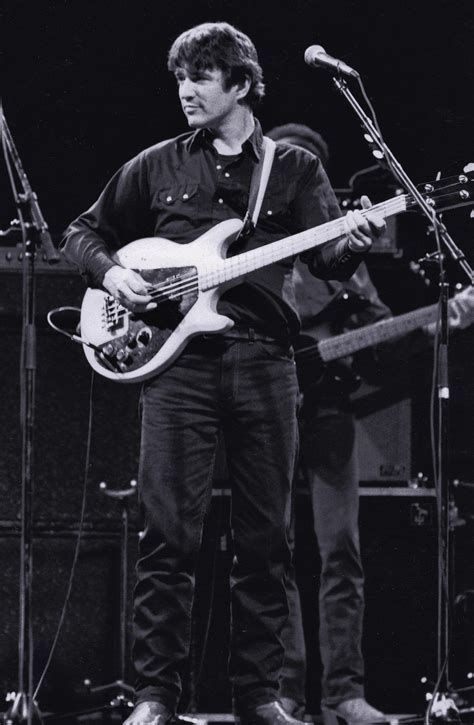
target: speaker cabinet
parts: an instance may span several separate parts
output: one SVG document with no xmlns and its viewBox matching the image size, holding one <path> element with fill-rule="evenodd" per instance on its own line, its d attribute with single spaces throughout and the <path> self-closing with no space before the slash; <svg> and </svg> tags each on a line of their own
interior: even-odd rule
<svg viewBox="0 0 474 725">
<path fill-rule="evenodd" d="M 408 482 L 412 476 L 412 399 L 398 390 L 388 387 L 382 389 L 364 384 L 354 397 L 354 405 L 356 417 L 357 442 L 359 454 L 359 474 L 361 482 Z"/>
<path fill-rule="evenodd" d="M 116 507 L 100 492 L 99 483 L 103 480 L 116 487 L 125 487 L 137 475 L 139 436 L 138 385 L 116 385 L 96 375 L 91 393 L 91 371 L 86 361 L 81 347 L 51 329 L 46 322 L 47 310 L 63 305 L 79 305 L 84 286 L 78 277 L 42 273 L 37 280 L 37 360 L 35 408 L 35 485 L 34 512 L 35 520 L 44 522 L 73 521 L 79 519 L 86 458 L 90 399 L 92 399 L 92 427 L 86 519 L 97 521 L 116 517 Z M 18 518 L 21 498 L 20 357 L 21 325 L 20 305 L 21 301 L 20 277 L 15 274 L 4 274 L 1 281 L 5 291 L 0 316 L 2 343 L 0 347 L 1 397 L 0 419 L 2 434 L 2 455 L 0 459 L 0 521 L 12 521 Z"/>
<path fill-rule="evenodd" d="M 71 596 L 53 658 L 38 697 L 41 711 L 66 712 L 98 702 L 85 694 L 84 679 L 88 678 L 96 685 L 111 682 L 118 678 L 119 636 L 119 599 L 120 553 L 119 536 L 110 533 L 106 536 L 85 531 L 82 541 Z M 33 594 L 34 680 L 38 682 L 54 639 L 68 585 L 76 540 L 75 532 L 51 535 L 46 532 L 35 537 L 33 548 L 34 571 L 33 580 Z M 20 550 L 19 535 L 2 532 L 0 543 L 2 552 L 0 610 L 0 694 L 15 690 L 18 684 L 18 601 Z M 128 599 L 131 600 L 133 580 L 132 571 L 136 550 L 136 535 L 131 537 L 129 546 L 131 555 Z"/>
<path fill-rule="evenodd" d="M 357 419 L 357 435 L 359 455 L 360 482 L 375 482 L 408 481 L 411 477 L 412 472 L 411 433 L 411 400 L 407 398 L 396 402 L 390 402 L 379 408 L 366 413 Z"/>
<path fill-rule="evenodd" d="M 368 698 L 388 712 L 407 712 L 422 706 L 419 680 L 422 675 L 434 672 L 436 649 L 436 537 L 434 501 L 433 497 L 386 495 L 376 495 L 360 496 L 360 527 L 361 547 L 365 576 L 365 611 L 363 645 L 366 674 L 366 689 Z M 321 670 L 318 646 L 318 605 L 319 560 L 313 530 L 311 510 L 306 496 L 297 497 L 297 532 L 296 569 L 302 602 L 308 659 L 308 674 L 307 693 L 310 710 L 316 712 L 319 706 Z"/>
</svg>

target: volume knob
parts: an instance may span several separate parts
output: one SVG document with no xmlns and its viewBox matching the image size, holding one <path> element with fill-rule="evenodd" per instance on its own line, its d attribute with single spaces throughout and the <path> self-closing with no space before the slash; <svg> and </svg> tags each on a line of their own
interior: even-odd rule
<svg viewBox="0 0 474 725">
<path fill-rule="evenodd" d="M 140 330 L 141 331 L 137 334 L 136 338 L 139 344 L 143 345 L 144 346 L 148 345 L 151 339 L 152 335 L 151 331 L 149 328 L 145 327 Z"/>
</svg>

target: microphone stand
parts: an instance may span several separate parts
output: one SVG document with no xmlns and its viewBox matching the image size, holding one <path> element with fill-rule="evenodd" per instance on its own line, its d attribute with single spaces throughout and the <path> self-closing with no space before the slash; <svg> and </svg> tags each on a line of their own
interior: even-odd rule
<svg viewBox="0 0 474 725">
<path fill-rule="evenodd" d="M 33 568 L 32 548 L 33 530 L 34 445 L 36 361 L 35 295 L 34 263 L 37 246 L 42 245 L 49 263 L 54 264 L 61 258 L 53 245 L 49 231 L 38 204 L 37 197 L 32 190 L 23 167 L 3 112 L 1 116 L 2 143 L 22 232 L 23 244 L 22 321 L 22 340 L 20 370 L 20 387 L 21 391 L 20 418 L 22 437 L 21 470 L 21 521 L 19 603 L 18 682 L 17 692 L 10 699 L 12 703 L 4 717 L 4 725 L 42 723 L 41 714 L 33 697 L 33 654 L 32 590 Z M 17 191 L 10 163 L 12 162 L 24 193 Z M 25 222 L 25 213 L 30 220 Z"/>
<path fill-rule="evenodd" d="M 448 288 L 443 267 L 443 256 L 439 247 L 438 254 L 440 269 L 440 297 L 441 323 L 438 353 L 438 374 L 437 378 L 438 400 L 438 472 L 434 471 L 434 475 L 438 474 L 438 484 L 436 488 L 438 515 L 438 567 L 437 652 L 438 679 L 433 696 L 425 716 L 425 722 L 429 723 L 433 714 L 437 722 L 459 722 L 459 715 L 453 701 L 447 697 L 450 690 L 449 671 L 450 637 L 450 558 L 451 550 L 449 504 L 450 500 L 448 462 L 449 443 L 448 438 L 449 386 L 448 347 Z M 366 131 L 364 137 L 374 151 L 376 149 L 385 159 L 394 176 L 411 195 L 429 221 L 439 246 L 439 240 L 447 248 L 451 257 L 461 268 L 467 276 L 470 284 L 474 284 L 473 271 L 463 253 L 457 246 L 433 208 L 424 198 L 384 141 L 379 130 L 362 108 L 341 76 L 334 76 L 333 82 L 340 93 L 344 96 L 356 113 Z M 440 699 L 437 699 L 438 693 L 442 693 Z"/>
</svg>

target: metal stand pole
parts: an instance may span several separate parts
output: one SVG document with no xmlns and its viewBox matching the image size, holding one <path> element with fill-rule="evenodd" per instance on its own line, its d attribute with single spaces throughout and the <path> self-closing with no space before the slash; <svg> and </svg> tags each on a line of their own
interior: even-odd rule
<svg viewBox="0 0 474 725">
<path fill-rule="evenodd" d="M 449 387 L 448 334 L 448 285 L 442 277 L 440 282 L 441 292 L 441 331 L 439 348 L 438 379 L 439 458 L 438 533 L 438 558 L 440 569 L 438 577 L 438 645 L 437 658 L 438 672 L 443 673 L 440 682 L 440 690 L 447 693 L 450 687 L 449 676 L 449 630 L 450 626 L 449 595 L 450 569 L 451 557 L 449 499 L 449 439 Z"/>
<path fill-rule="evenodd" d="M 37 244 L 42 242 L 50 263 L 59 262 L 59 255 L 53 246 L 47 225 L 42 216 L 36 197 L 30 186 L 2 111 L 1 118 L 2 144 L 22 230 L 24 247 L 22 297 L 22 339 L 20 369 L 21 400 L 20 417 L 22 437 L 21 488 L 21 536 L 19 602 L 18 679 L 18 687 L 11 704 L 4 716 L 5 725 L 42 723 L 40 711 L 34 700 L 33 665 L 34 656 L 32 624 L 32 597 L 33 563 L 32 549 L 33 535 L 33 519 L 32 512 L 34 485 L 34 441 L 36 362 L 35 291 L 35 257 Z M 18 178 L 24 193 L 18 194 L 10 163 L 13 163 Z M 26 222 L 24 218 L 25 213 L 31 221 Z"/>
<path fill-rule="evenodd" d="M 438 479 L 437 491 L 438 511 L 438 626 L 437 651 L 438 679 L 433 698 L 426 712 L 425 723 L 430 722 L 433 718 L 438 722 L 459 722 L 459 715 L 455 705 L 448 695 L 450 687 L 448 669 L 448 662 L 450 647 L 449 615 L 450 597 L 450 539 L 448 454 L 449 448 L 448 431 L 449 393 L 448 356 L 448 289 L 444 276 L 443 262 L 440 242 L 448 250 L 451 257 L 459 266 L 467 276 L 470 284 L 474 284 L 474 274 L 463 252 L 457 246 L 433 208 L 428 204 L 383 139 L 378 125 L 369 118 L 341 77 L 334 77 L 333 81 L 336 87 L 349 103 L 361 121 L 366 133 L 364 137 L 371 147 L 375 147 L 381 157 L 385 159 L 394 176 L 411 195 L 429 222 L 438 242 L 438 253 L 441 272 L 440 286 L 441 324 L 441 336 L 439 346 L 438 369 L 438 471 L 433 473 Z M 362 83 L 358 75 L 359 82 L 363 91 Z"/>
</svg>

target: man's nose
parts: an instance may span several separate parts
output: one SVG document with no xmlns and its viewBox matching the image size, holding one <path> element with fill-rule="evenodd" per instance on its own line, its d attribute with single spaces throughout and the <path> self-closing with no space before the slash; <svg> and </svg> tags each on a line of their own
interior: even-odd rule
<svg viewBox="0 0 474 725">
<path fill-rule="evenodd" d="M 179 89 L 180 98 L 184 100 L 192 98 L 195 94 L 195 86 L 193 82 L 189 79 L 184 79 L 180 84 Z"/>
</svg>

